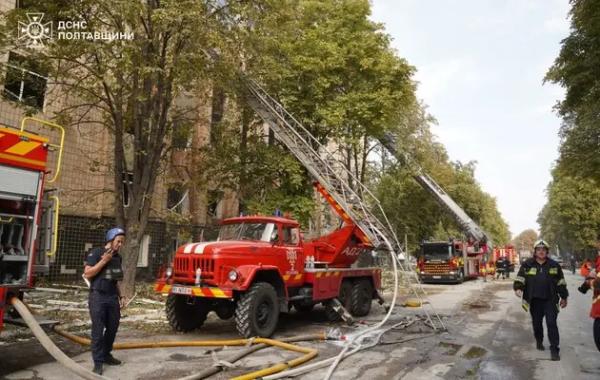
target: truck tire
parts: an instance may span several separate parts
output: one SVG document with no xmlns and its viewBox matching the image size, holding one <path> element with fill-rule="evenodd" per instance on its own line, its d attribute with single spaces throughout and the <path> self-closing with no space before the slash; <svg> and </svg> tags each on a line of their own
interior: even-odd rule
<svg viewBox="0 0 600 380">
<path fill-rule="evenodd" d="M 361 279 L 354 283 L 352 287 L 351 294 L 350 307 L 349 311 L 353 316 L 360 317 L 368 315 L 370 311 L 373 298 L 373 289 L 370 281 L 365 279 Z"/>
<path fill-rule="evenodd" d="M 267 338 L 271 336 L 275 330 L 277 326 L 279 315 L 279 307 L 277 294 L 274 287 L 271 284 L 263 282 L 259 282 L 252 285 L 250 289 L 239 298 L 235 312 L 235 317 L 236 327 L 240 335 L 246 338 L 255 337 L 263 337 Z"/>
<path fill-rule="evenodd" d="M 235 313 L 235 303 L 231 301 L 223 300 L 221 300 L 216 302 L 214 306 L 214 310 L 218 317 L 223 320 L 227 320 L 233 317 Z"/>
<path fill-rule="evenodd" d="M 350 302 L 352 287 L 352 283 L 348 280 L 343 280 L 340 286 L 339 294 L 337 298 L 344 307 L 349 311 Z M 335 322 L 340 321 L 341 317 L 334 309 L 330 302 L 325 302 L 325 313 L 328 321 Z"/>
<path fill-rule="evenodd" d="M 206 320 L 209 309 L 208 304 L 203 300 L 199 298 L 193 298 L 193 303 L 188 303 L 188 296 L 170 294 L 167 299 L 166 304 L 166 313 L 170 325 L 175 331 L 184 332 L 188 332 L 201 327 Z"/>
</svg>

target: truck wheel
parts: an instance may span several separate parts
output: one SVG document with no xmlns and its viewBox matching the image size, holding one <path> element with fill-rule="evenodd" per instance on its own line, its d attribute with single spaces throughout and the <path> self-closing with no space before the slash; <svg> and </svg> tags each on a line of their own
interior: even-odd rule
<svg viewBox="0 0 600 380">
<path fill-rule="evenodd" d="M 259 282 L 252 285 L 248 292 L 243 294 L 237 304 L 235 312 L 235 317 L 236 327 L 240 335 L 246 338 L 259 336 L 260 337 L 270 337 L 274 332 L 278 322 L 279 313 L 279 309 L 277 293 L 272 285 L 264 282 Z"/>
<path fill-rule="evenodd" d="M 166 304 L 166 312 L 169 323 L 175 331 L 184 332 L 188 332 L 201 327 L 206 320 L 209 309 L 207 302 L 199 298 L 192 298 L 189 304 L 188 301 L 190 298 L 187 296 L 170 294 L 167 299 Z"/>
<path fill-rule="evenodd" d="M 231 301 L 225 301 L 221 300 L 216 303 L 214 307 L 214 310 L 218 317 L 223 320 L 227 320 L 233 317 L 235 313 L 235 303 Z"/>
<path fill-rule="evenodd" d="M 370 311 L 373 298 L 373 289 L 371 284 L 369 280 L 363 279 L 358 281 L 353 285 L 351 293 L 350 309 L 350 313 L 354 316 L 360 317 L 368 315 Z"/>
<path fill-rule="evenodd" d="M 352 286 L 351 282 L 347 280 L 343 280 L 340 289 L 339 294 L 337 298 L 344 307 L 349 311 L 350 300 L 351 296 Z M 341 316 L 336 312 L 330 302 L 325 302 L 325 312 L 326 316 L 329 321 L 334 322 L 341 320 Z"/>
</svg>

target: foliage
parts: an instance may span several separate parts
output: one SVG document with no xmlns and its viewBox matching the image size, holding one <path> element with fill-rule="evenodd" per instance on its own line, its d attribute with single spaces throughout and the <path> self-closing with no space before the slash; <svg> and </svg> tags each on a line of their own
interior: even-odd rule
<svg viewBox="0 0 600 380">
<path fill-rule="evenodd" d="M 557 110 L 564 120 L 560 133 L 562 140 L 558 170 L 567 175 L 593 178 L 600 181 L 600 24 L 598 20 L 600 16 L 600 2 L 592 0 L 572 0 L 570 13 L 571 21 L 571 34 L 563 40 L 561 50 L 553 65 L 547 72 L 546 80 L 560 84 L 566 89 L 566 97 L 558 103 Z"/>
<path fill-rule="evenodd" d="M 600 240 L 599 196 L 600 170 L 600 25 L 600 3 L 592 0 L 571 0 L 571 30 L 569 36 L 563 40 L 560 52 L 553 65 L 546 74 L 546 80 L 562 85 L 566 91 L 566 97 L 557 104 L 556 109 L 563 119 L 563 125 L 560 131 L 561 142 L 558 163 L 552 174 L 553 178 L 547 189 L 548 199 L 538 218 L 541 228 L 542 236 L 559 245 L 561 249 L 573 252 L 582 252 L 593 247 L 596 240 Z"/>
<path fill-rule="evenodd" d="M 593 248 L 599 236 L 600 226 L 600 188 L 597 182 L 591 179 L 584 180 L 568 176 L 558 177 L 555 172 L 554 181 L 548 186 L 548 202 L 539 214 L 538 221 L 541 226 L 541 235 L 552 244 L 558 244 L 561 251 L 580 252 Z"/>
<path fill-rule="evenodd" d="M 450 162 L 444 147 L 435 140 L 429 129 L 430 118 L 423 117 L 422 111 L 415 121 L 420 126 L 412 128 L 414 132 L 401 142 L 403 149 L 408 152 L 465 211 L 465 212 L 489 234 L 496 245 L 505 244 L 510 238 L 508 227 L 497 209 L 495 199 L 483 191 L 475 179 L 475 162 L 465 164 Z M 410 252 L 416 250 L 421 240 L 445 240 L 451 237 L 461 238 L 464 234 L 449 213 L 436 202 L 433 197 L 416 182 L 413 177 L 414 173 L 410 168 L 394 165 L 385 171 L 377 187 L 377 194 L 399 238 L 407 234 Z"/>
<path fill-rule="evenodd" d="M 222 189 L 227 188 L 238 192 L 240 199 L 240 211 L 247 214 L 271 214 L 277 209 L 289 213 L 305 227 L 315 206 L 312 197 L 312 186 L 302 165 L 291 155 L 280 146 L 269 144 L 262 124 L 254 124 L 246 138 L 246 145 L 243 151 L 239 149 L 242 136 L 239 132 L 237 119 L 230 123 L 222 123 L 221 128 L 221 137 L 194 154 L 201 155 L 193 179 L 197 184 L 210 183 L 211 188 Z"/>
<path fill-rule="evenodd" d="M 372 145 L 365 141 L 365 136 L 378 136 L 381 132 L 397 127 L 415 103 L 415 84 L 412 78 L 415 69 L 396 54 L 390 46 L 390 36 L 383 32 L 383 26 L 370 20 L 370 3 L 366 0 L 342 0 L 328 1 L 301 0 L 286 2 L 287 11 L 263 13 L 252 25 L 247 43 L 255 49 L 247 54 L 246 70 L 253 78 L 259 78 L 271 94 L 279 98 L 290 112 L 318 138 L 325 142 L 332 138 L 337 143 L 347 167 L 355 172 L 358 178 L 362 178 L 368 150 Z"/>
<path fill-rule="evenodd" d="M 526 229 L 517 235 L 510 243 L 515 247 L 516 250 L 526 250 L 533 251 L 533 246 L 538 238 L 538 234 L 535 230 L 531 229 Z"/>
</svg>

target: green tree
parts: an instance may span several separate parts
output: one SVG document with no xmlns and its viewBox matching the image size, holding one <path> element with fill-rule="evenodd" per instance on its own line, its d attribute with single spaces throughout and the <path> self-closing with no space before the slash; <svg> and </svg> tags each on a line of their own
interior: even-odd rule
<svg viewBox="0 0 600 380">
<path fill-rule="evenodd" d="M 510 243 L 518 250 L 526 250 L 533 251 L 533 246 L 538 238 L 538 234 L 535 230 L 531 229 L 526 229 L 517 235 Z"/>
<path fill-rule="evenodd" d="M 426 115 L 425 111 L 422 107 L 413 113 L 408 124 L 411 132 L 399 140 L 399 149 L 406 153 L 434 178 L 439 185 L 464 209 L 466 213 L 488 233 L 496 245 L 505 244 L 510 238 L 508 227 L 498 210 L 495 199 L 483 191 L 475 178 L 475 163 L 451 163 L 444 147 L 435 140 L 429 129 L 429 124 L 436 121 Z M 377 184 L 377 194 L 399 237 L 407 235 L 410 250 L 414 251 L 421 240 L 428 239 L 445 240 L 450 237 L 459 238 L 464 235 L 450 214 L 438 204 L 432 195 L 422 188 L 413 178 L 414 172 L 408 167 L 395 163 L 387 168 Z"/>
<path fill-rule="evenodd" d="M 324 142 L 331 138 L 337 145 L 347 168 L 354 172 L 356 177 L 364 180 L 368 163 L 367 157 L 374 145 L 369 137 L 399 126 L 415 102 L 414 68 L 396 54 L 390 46 L 390 37 L 383 30 L 382 25 L 370 21 L 370 3 L 366 0 L 340 0 L 328 1 L 301 0 L 284 2 L 289 10 L 282 12 L 273 12 L 258 18 L 252 25 L 247 44 L 254 50 L 246 56 L 246 69 L 249 75 L 262 81 L 271 94 L 279 98 L 290 112 L 316 136 Z"/>
<path fill-rule="evenodd" d="M 589 177 L 600 181 L 600 111 L 600 44 L 600 2 L 592 0 L 571 0 L 571 31 L 568 37 L 563 40 L 561 50 L 553 65 L 546 74 L 546 80 L 562 85 L 566 90 L 566 97 L 557 104 L 557 109 L 564 121 L 560 133 L 562 140 L 558 169 L 566 174 L 584 177 Z"/>
<path fill-rule="evenodd" d="M 548 188 L 548 201 L 538 216 L 538 222 L 541 227 L 541 235 L 548 240 L 552 245 L 556 244 L 560 246 L 561 251 L 584 252 L 593 248 L 597 240 L 600 229 L 600 188 L 597 182 L 591 179 L 583 179 L 567 176 L 560 176 L 555 170 L 553 179 Z"/>
</svg>

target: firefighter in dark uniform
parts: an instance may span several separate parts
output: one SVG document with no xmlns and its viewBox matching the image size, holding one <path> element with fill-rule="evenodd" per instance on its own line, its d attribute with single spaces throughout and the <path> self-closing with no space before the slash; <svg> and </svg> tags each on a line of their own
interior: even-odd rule
<svg viewBox="0 0 600 380">
<path fill-rule="evenodd" d="M 91 249 L 86 258 L 84 272 L 84 277 L 88 279 L 90 283 L 89 307 L 92 324 L 91 334 L 92 340 L 91 346 L 94 365 L 93 372 L 101 375 L 103 371 L 103 364 L 112 365 L 118 365 L 122 362 L 114 358 L 111 353 L 120 320 L 120 310 L 124 305 L 124 299 L 121 295 L 118 281 L 123 280 L 122 258 L 119 254 L 119 250 L 125 242 L 125 231 L 120 228 L 113 228 L 107 232 L 104 247 Z"/>
<path fill-rule="evenodd" d="M 514 282 L 513 287 L 517 296 L 523 300 L 523 308 L 529 309 L 532 319 L 533 328 L 538 350 L 544 350 L 543 339 L 543 320 L 545 316 L 551 353 L 551 360 L 560 361 L 559 348 L 559 334 L 557 322 L 559 307 L 563 308 L 567 306 L 568 291 L 562 270 L 559 264 L 548 257 L 549 251 L 549 245 L 543 240 L 538 240 L 534 246 L 534 256 L 523 263 Z"/>
</svg>

